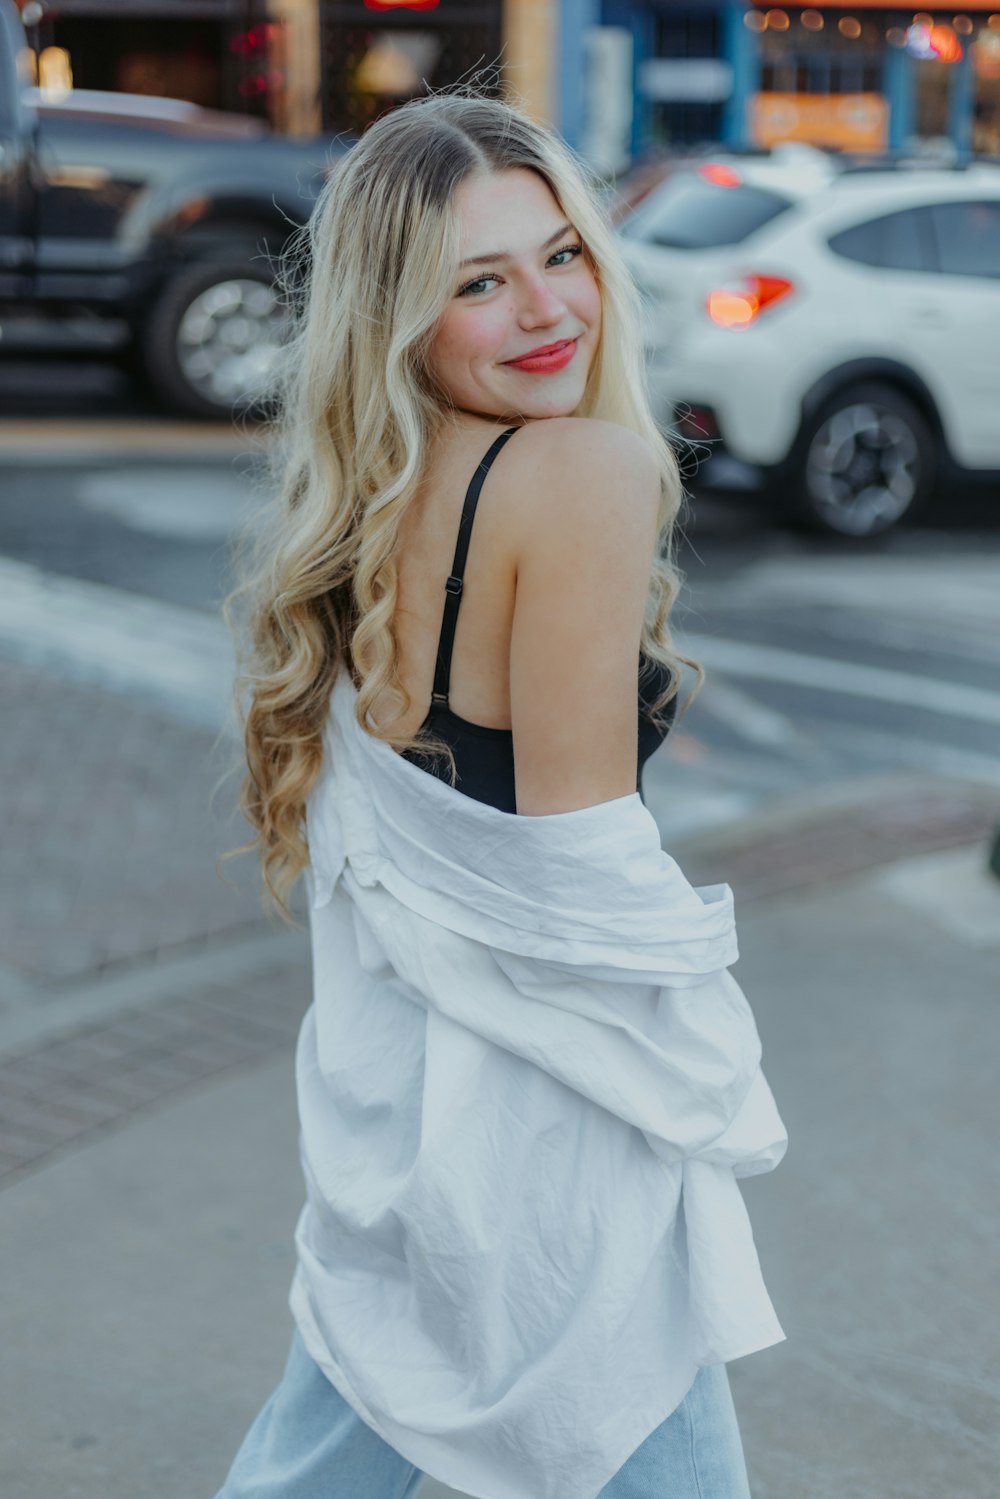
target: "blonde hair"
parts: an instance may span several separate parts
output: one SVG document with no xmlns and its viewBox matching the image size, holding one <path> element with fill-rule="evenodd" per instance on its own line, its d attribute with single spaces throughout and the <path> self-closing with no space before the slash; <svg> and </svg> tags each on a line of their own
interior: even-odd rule
<svg viewBox="0 0 1000 1499">
<path fill-rule="evenodd" d="M 396 546 L 402 520 L 418 488 L 428 446 L 448 414 L 425 369 L 425 350 L 453 294 L 461 250 L 454 206 L 456 190 L 471 175 L 520 167 L 540 174 L 582 239 L 602 297 L 602 334 L 577 415 L 608 419 L 642 435 L 656 452 L 662 471 L 660 542 L 652 570 L 642 640 L 643 654 L 669 668 L 669 683 L 650 706 L 658 714 L 678 691 L 681 662 L 702 669 L 673 650 L 667 620 L 681 581 L 673 561 L 673 529 L 683 494 L 673 453 L 652 417 L 644 387 L 638 294 L 616 246 L 609 218 L 576 157 L 554 134 L 509 104 L 465 90 L 417 98 L 373 123 L 325 184 L 308 224 L 284 264 L 283 284 L 293 311 L 293 329 L 277 384 L 273 444 L 277 493 L 264 534 L 257 538 L 246 579 L 230 598 L 250 599 L 249 656 L 242 679 L 246 773 L 239 802 L 256 835 L 243 847 L 259 851 L 266 890 L 283 915 L 294 882 L 310 858 L 303 825 L 306 799 L 322 765 L 323 727 L 334 679 L 345 664 L 358 686 L 357 716 L 363 727 L 398 750 L 411 747 L 447 756 L 453 785 L 456 766 L 449 747 L 426 733 L 407 739 L 371 721 L 371 707 L 381 692 L 403 715 L 411 702 L 397 675 L 398 649 L 392 626 L 397 596 Z"/>
</svg>

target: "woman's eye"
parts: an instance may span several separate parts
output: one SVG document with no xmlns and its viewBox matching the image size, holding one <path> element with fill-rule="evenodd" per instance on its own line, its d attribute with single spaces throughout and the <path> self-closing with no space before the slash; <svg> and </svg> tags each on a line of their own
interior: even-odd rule
<svg viewBox="0 0 1000 1499">
<path fill-rule="evenodd" d="M 568 264 L 582 253 L 582 244 L 578 243 L 564 246 L 554 252 L 550 259 L 550 264 L 562 256 L 570 256 L 569 260 L 561 261 L 562 266 Z M 462 296 L 468 293 L 476 294 L 489 282 L 498 280 L 498 276 L 490 274 L 480 277 L 468 283 L 459 290 L 458 295 Z"/>
<path fill-rule="evenodd" d="M 481 288 L 486 282 L 496 280 L 496 276 L 485 276 L 468 283 L 460 289 L 459 295 L 464 295 L 469 292 L 474 292 L 477 288 Z"/>
<path fill-rule="evenodd" d="M 565 255 L 569 255 L 572 259 L 582 253 L 582 244 L 578 243 L 565 246 L 555 252 L 552 258 L 554 259 L 559 256 Z M 563 262 L 564 265 L 570 262 Z"/>
</svg>

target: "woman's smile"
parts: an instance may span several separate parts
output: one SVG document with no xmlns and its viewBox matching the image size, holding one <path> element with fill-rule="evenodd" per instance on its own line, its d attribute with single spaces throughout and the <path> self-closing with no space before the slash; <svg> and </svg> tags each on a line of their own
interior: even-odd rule
<svg viewBox="0 0 1000 1499">
<path fill-rule="evenodd" d="M 576 338 L 539 347 L 518 358 L 503 362 L 511 368 L 529 373 L 545 374 L 560 371 L 570 363 L 576 351 Z"/>
</svg>

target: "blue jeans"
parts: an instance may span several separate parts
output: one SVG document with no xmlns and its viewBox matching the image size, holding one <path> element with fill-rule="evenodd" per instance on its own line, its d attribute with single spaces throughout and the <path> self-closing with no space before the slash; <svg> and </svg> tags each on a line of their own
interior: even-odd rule
<svg viewBox="0 0 1000 1499">
<path fill-rule="evenodd" d="M 284 1376 L 248 1431 L 217 1499 L 415 1499 L 425 1475 L 397 1453 L 356 1415 L 308 1354 L 295 1329 Z M 745 1462 L 725 1364 L 702 1367 L 678 1408 L 649 1436 L 603 1488 L 598 1499 L 750 1499 Z"/>
</svg>

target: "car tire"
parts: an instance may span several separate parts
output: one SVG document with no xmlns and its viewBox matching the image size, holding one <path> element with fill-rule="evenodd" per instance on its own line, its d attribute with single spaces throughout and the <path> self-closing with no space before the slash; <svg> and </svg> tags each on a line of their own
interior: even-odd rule
<svg viewBox="0 0 1000 1499">
<path fill-rule="evenodd" d="M 200 417 L 224 419 L 260 408 L 266 399 L 288 324 L 286 310 L 266 268 L 235 257 L 194 262 L 181 270 L 163 287 L 139 335 L 142 358 L 150 379 L 159 396 L 174 409 Z"/>
<path fill-rule="evenodd" d="M 839 391 L 805 421 L 796 444 L 788 478 L 780 490 L 786 516 L 802 528 L 860 540 L 882 534 L 920 512 L 932 494 L 937 468 L 936 444 L 926 417 L 909 398 L 889 385 L 866 381 Z"/>
</svg>

